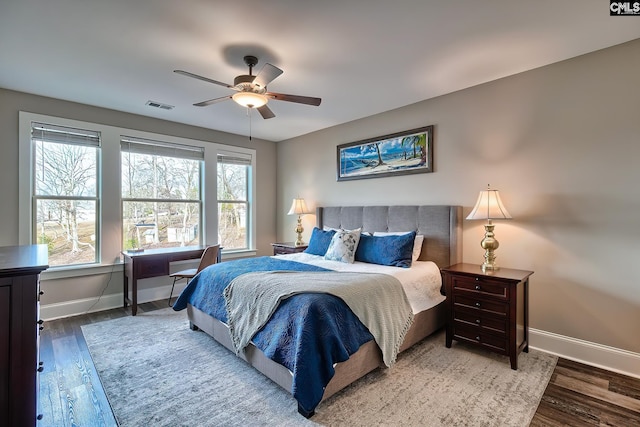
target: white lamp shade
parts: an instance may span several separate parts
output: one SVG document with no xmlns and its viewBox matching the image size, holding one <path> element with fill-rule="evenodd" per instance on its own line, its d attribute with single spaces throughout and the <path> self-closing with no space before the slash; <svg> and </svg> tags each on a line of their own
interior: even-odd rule
<svg viewBox="0 0 640 427">
<path fill-rule="evenodd" d="M 304 199 L 300 198 L 294 198 L 290 209 L 288 213 L 288 215 L 301 215 L 308 214 L 310 213 L 307 207 Z"/>
<path fill-rule="evenodd" d="M 485 219 L 511 219 L 512 217 L 505 208 L 500 198 L 498 190 L 486 189 L 488 190 L 481 191 L 475 206 L 466 219 L 474 220 Z"/>
<path fill-rule="evenodd" d="M 266 96 L 257 93 L 251 92 L 238 92 L 232 95 L 232 99 L 239 104 L 245 107 L 254 108 L 258 108 L 266 104 L 268 100 Z"/>
</svg>

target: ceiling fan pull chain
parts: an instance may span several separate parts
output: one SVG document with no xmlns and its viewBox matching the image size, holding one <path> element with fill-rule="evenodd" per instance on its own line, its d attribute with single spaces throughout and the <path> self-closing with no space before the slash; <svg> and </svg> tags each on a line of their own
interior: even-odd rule
<svg viewBox="0 0 640 427">
<path fill-rule="evenodd" d="M 252 138 L 252 130 L 251 113 L 251 108 L 247 108 L 247 115 L 249 119 L 249 139 L 251 142 Z"/>
</svg>

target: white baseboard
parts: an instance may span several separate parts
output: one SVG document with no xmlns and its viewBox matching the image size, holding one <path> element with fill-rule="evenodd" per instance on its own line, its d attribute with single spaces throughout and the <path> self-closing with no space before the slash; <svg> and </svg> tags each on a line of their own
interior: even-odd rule
<svg viewBox="0 0 640 427">
<path fill-rule="evenodd" d="M 545 331 L 529 328 L 530 346 L 531 348 L 556 355 L 571 360 L 604 369 L 637 378 L 640 378 L 640 354 L 633 352 L 591 342 L 565 336 Z"/>
<path fill-rule="evenodd" d="M 118 308 L 123 306 L 123 293 L 117 293 L 98 297 L 74 300 L 51 304 L 41 305 L 40 311 L 42 320 L 46 321 L 63 318 L 95 312 Z M 141 289 L 138 290 L 138 304 L 154 301 L 167 300 L 171 289 L 170 285 Z M 186 281 L 176 283 L 173 293 L 174 297 L 178 296 L 186 285 Z"/>
</svg>

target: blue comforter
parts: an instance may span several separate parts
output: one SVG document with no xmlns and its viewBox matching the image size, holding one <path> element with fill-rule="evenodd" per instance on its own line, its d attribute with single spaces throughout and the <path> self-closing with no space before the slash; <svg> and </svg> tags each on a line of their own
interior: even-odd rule
<svg viewBox="0 0 640 427">
<path fill-rule="evenodd" d="M 288 368 L 293 374 L 292 394 L 298 402 L 299 410 L 303 415 L 311 415 L 323 396 L 324 389 L 334 374 L 334 364 L 345 361 L 364 343 L 373 339 L 368 330 L 341 299 L 328 294 L 309 293 L 291 296 L 282 302 L 269 321 L 253 338 L 252 342 L 270 359 Z M 223 322 L 227 321 L 223 291 L 232 280 L 243 273 L 259 271 L 327 271 L 320 267 L 272 257 L 259 257 L 215 264 L 207 268 L 194 277 L 173 306 L 176 311 L 185 309 L 188 303 Z"/>
</svg>

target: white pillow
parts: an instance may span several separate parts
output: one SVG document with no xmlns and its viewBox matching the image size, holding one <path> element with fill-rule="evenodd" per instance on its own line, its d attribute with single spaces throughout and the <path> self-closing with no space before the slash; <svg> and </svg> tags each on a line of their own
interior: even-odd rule
<svg viewBox="0 0 640 427">
<path fill-rule="evenodd" d="M 414 241 L 412 256 L 412 261 L 416 261 L 420 256 L 424 239 L 424 235 L 416 235 Z M 381 236 L 398 235 L 402 235 L 411 233 L 411 231 L 405 232 L 377 232 L 377 231 L 373 233 L 373 236 Z"/>
<path fill-rule="evenodd" d="M 356 229 L 352 230 L 347 230 L 340 228 L 335 228 L 324 225 L 323 227 L 323 231 L 348 231 L 361 230 L 361 228 Z M 371 235 L 371 234 L 367 232 L 365 233 L 361 233 L 363 234 L 367 234 Z"/>
<path fill-rule="evenodd" d="M 360 238 L 361 230 L 359 227 L 358 229 L 349 231 L 345 230 L 338 230 L 332 238 L 326 253 L 325 253 L 324 258 L 328 260 L 334 260 L 346 263 L 354 263 L 355 254 Z"/>
</svg>

